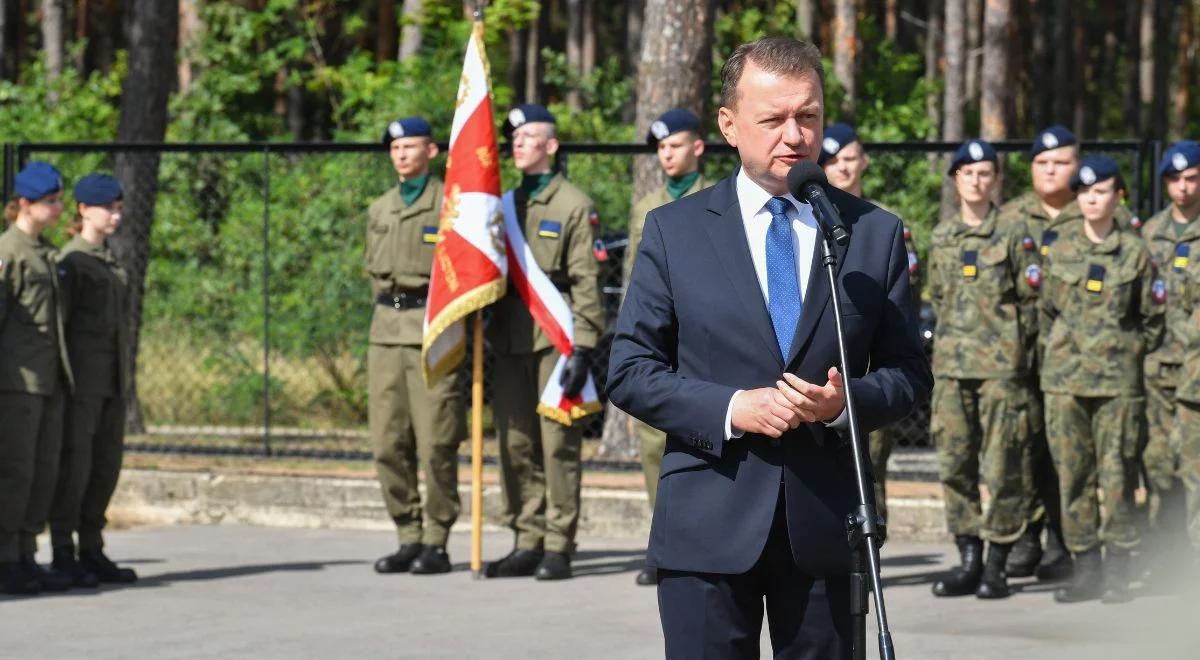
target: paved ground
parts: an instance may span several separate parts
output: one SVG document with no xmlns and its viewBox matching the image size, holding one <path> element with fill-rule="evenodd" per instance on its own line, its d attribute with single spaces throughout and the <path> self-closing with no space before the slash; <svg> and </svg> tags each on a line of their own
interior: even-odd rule
<svg viewBox="0 0 1200 660">
<path fill-rule="evenodd" d="M 629 542 L 585 538 L 577 565 L 578 579 L 546 585 L 529 580 L 473 581 L 465 569 L 448 576 L 375 576 L 370 561 L 393 548 L 390 533 L 214 526 L 135 529 L 110 533 L 110 553 L 137 568 L 144 579 L 133 587 L 24 599 L 0 599 L 0 656 L 7 658 L 335 658 L 568 658 L 572 660 L 662 657 L 654 591 L 632 585 L 642 550 Z M 894 544 L 885 549 L 884 569 L 889 610 L 899 658 L 1005 659 L 1130 658 L 1200 658 L 1195 594 L 1146 595 L 1125 606 L 1055 606 L 1046 587 L 1025 583 L 1022 593 L 1004 602 L 980 602 L 973 598 L 937 601 L 929 595 L 929 581 L 948 561 L 945 546 Z M 497 557 L 508 550 L 508 534 L 488 534 L 484 554 Z M 456 561 L 466 557 L 467 536 L 455 534 L 450 548 Z M 1178 640 L 1189 640 L 1190 654 Z"/>
</svg>

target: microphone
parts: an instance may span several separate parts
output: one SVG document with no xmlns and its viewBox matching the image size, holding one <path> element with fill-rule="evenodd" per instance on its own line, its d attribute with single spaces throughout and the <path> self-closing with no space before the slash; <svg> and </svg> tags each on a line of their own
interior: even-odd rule
<svg viewBox="0 0 1200 660">
<path fill-rule="evenodd" d="M 796 199 L 806 202 L 812 207 L 814 214 L 824 233 L 839 245 L 845 246 L 849 241 L 850 233 L 837 210 L 826 194 L 827 178 L 822 168 L 812 161 L 802 161 L 791 167 L 787 177 L 788 190 Z"/>
</svg>

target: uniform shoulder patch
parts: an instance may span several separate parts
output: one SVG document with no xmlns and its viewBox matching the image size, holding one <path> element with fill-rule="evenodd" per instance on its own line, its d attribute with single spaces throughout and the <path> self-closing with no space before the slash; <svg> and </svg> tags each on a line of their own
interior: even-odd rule
<svg viewBox="0 0 1200 660">
<path fill-rule="evenodd" d="M 1036 248 L 1036 243 L 1032 237 L 1027 235 L 1022 240 L 1022 246 L 1025 251 L 1032 251 Z"/>
<path fill-rule="evenodd" d="M 1156 279 L 1152 282 L 1151 291 L 1151 295 L 1152 299 L 1155 304 L 1165 304 L 1167 301 L 1168 294 L 1165 282 L 1161 279 Z"/>
<path fill-rule="evenodd" d="M 1031 264 L 1024 270 L 1024 276 L 1028 284 L 1035 289 L 1039 288 L 1042 281 L 1042 272 L 1040 266 L 1037 264 Z"/>
<path fill-rule="evenodd" d="M 542 220 L 539 225 L 538 236 L 544 238 L 554 238 L 556 239 L 560 237 L 562 228 L 562 223 L 558 221 L 548 220 Z"/>
<path fill-rule="evenodd" d="M 593 254 L 598 262 L 608 262 L 609 257 L 606 245 L 602 239 L 597 238 L 593 244 Z"/>
<path fill-rule="evenodd" d="M 910 275 L 914 274 L 918 271 L 919 267 L 919 262 L 917 254 L 914 252 L 910 251 L 907 253 L 908 263 L 908 268 Z"/>
<path fill-rule="evenodd" d="M 597 211 L 596 212 L 593 208 L 590 212 L 588 216 L 588 221 L 590 225 L 595 226 L 600 226 L 600 217 Z"/>
<path fill-rule="evenodd" d="M 439 230 L 438 226 L 422 226 L 422 241 L 426 244 L 436 244 L 439 240 Z"/>
</svg>

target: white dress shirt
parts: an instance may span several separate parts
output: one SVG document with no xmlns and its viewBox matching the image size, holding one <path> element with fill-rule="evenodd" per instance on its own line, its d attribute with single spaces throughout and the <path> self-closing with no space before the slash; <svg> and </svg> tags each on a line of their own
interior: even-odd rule
<svg viewBox="0 0 1200 660">
<path fill-rule="evenodd" d="M 769 309 L 768 273 L 765 240 L 773 219 L 765 205 L 774 196 L 756 183 L 741 168 L 736 178 L 736 191 L 747 241 L 763 298 Z M 806 297 L 818 235 L 818 225 L 810 205 L 799 201 L 790 194 L 779 195 L 791 203 L 785 211 L 792 222 L 792 236 L 798 282 L 802 303 Z M 733 401 L 731 397 L 725 422 L 725 440 L 741 437 L 744 431 L 733 428 L 731 423 Z M 842 421 L 840 417 L 830 425 L 835 427 Z M 740 389 L 733 397 L 741 393 Z"/>
</svg>

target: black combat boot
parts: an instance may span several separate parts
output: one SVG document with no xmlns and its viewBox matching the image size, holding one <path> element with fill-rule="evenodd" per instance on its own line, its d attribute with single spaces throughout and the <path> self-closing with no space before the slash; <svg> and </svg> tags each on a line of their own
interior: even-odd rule
<svg viewBox="0 0 1200 660">
<path fill-rule="evenodd" d="M 412 563 L 421 553 L 424 545 L 417 543 L 401 544 L 397 552 L 383 557 L 377 560 L 374 565 L 375 572 L 382 574 L 400 573 L 408 571 Z"/>
<path fill-rule="evenodd" d="M 1072 603 L 1100 599 L 1103 589 L 1102 561 L 1101 550 L 1097 547 L 1082 553 L 1076 553 L 1074 560 L 1074 572 L 1071 582 L 1066 586 L 1055 591 L 1054 598 L 1058 603 Z"/>
<path fill-rule="evenodd" d="M 1107 545 L 1105 551 L 1103 566 L 1104 592 L 1101 599 L 1105 604 L 1116 604 L 1128 602 L 1132 599 L 1129 590 L 1131 555 L 1129 550 L 1111 545 Z"/>
<path fill-rule="evenodd" d="M 1028 577 L 1035 574 L 1043 555 L 1041 540 L 1041 533 L 1044 525 L 1040 522 L 1028 524 L 1025 531 L 1017 541 L 1008 557 L 1006 568 L 1008 575 L 1012 577 Z"/>
<path fill-rule="evenodd" d="M 982 563 L 983 541 L 977 536 L 956 536 L 955 541 L 960 553 L 961 565 L 939 580 L 932 587 L 933 594 L 940 597 L 963 596 L 975 593 L 979 585 L 982 573 Z"/>
<path fill-rule="evenodd" d="M 542 560 L 537 567 L 535 574 L 535 578 L 542 581 L 570 579 L 573 576 L 569 556 L 563 553 L 547 551 Z"/>
<path fill-rule="evenodd" d="M 41 591 L 41 586 L 36 577 L 28 573 L 19 562 L 0 562 L 0 593 L 12 595 L 38 595 Z"/>
<path fill-rule="evenodd" d="M 642 586 L 656 586 L 657 582 L 657 569 L 648 566 L 644 566 L 639 572 L 636 577 L 636 584 Z"/>
<path fill-rule="evenodd" d="M 51 591 L 55 592 L 66 591 L 72 587 L 72 581 L 70 577 L 57 572 L 48 571 L 36 562 L 34 555 L 26 554 L 20 557 L 20 564 L 25 574 L 38 582 L 42 591 Z"/>
<path fill-rule="evenodd" d="M 1071 578 L 1074 568 L 1074 563 L 1070 554 L 1066 549 L 1062 541 L 1061 528 L 1051 525 L 1046 526 L 1047 536 L 1045 550 L 1042 556 L 1041 563 L 1037 568 L 1036 575 L 1038 581 L 1047 582 L 1061 581 Z"/>
<path fill-rule="evenodd" d="M 126 584 L 136 582 L 138 577 L 134 569 L 120 567 L 107 557 L 101 548 L 79 549 L 79 562 L 83 569 L 95 575 L 101 583 L 107 583 Z"/>
<path fill-rule="evenodd" d="M 981 580 L 976 591 L 976 597 L 983 599 L 999 599 L 1006 598 L 1011 595 L 1007 580 L 1007 574 L 1006 563 L 1015 544 L 1007 544 L 989 543 L 987 557 Z"/>
<path fill-rule="evenodd" d="M 74 546 L 61 546 L 53 548 L 53 559 L 51 565 L 52 571 L 68 577 L 72 582 L 73 587 L 94 588 L 99 585 L 99 580 L 96 575 L 84 569 L 77 559 Z"/>
<path fill-rule="evenodd" d="M 544 554 L 542 550 L 531 550 L 515 549 L 507 555 L 499 560 L 487 564 L 484 571 L 485 576 L 489 578 L 514 577 L 525 577 L 534 575 L 543 559 Z"/>
<path fill-rule="evenodd" d="M 422 553 L 411 563 L 410 572 L 416 575 L 425 575 L 449 573 L 452 569 L 452 565 L 444 546 L 440 545 L 425 545 Z"/>
</svg>

